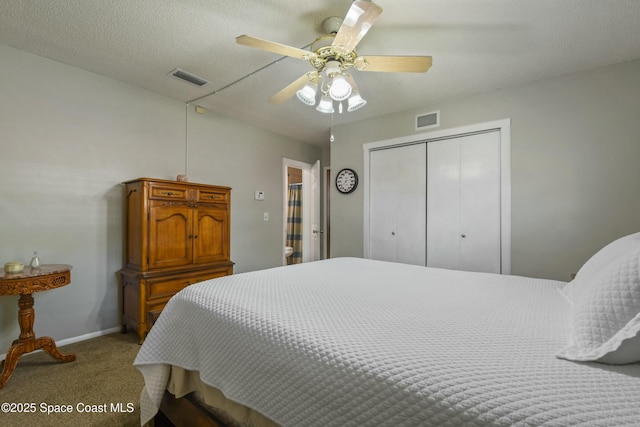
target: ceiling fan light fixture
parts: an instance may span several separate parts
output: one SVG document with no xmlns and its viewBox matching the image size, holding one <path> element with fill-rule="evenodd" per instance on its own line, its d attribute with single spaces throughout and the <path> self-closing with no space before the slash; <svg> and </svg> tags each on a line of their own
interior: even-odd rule
<svg viewBox="0 0 640 427">
<path fill-rule="evenodd" d="M 333 103 L 332 99 L 328 96 L 327 95 L 323 95 L 317 107 L 316 108 L 317 111 L 324 113 L 334 113 Z"/>
<path fill-rule="evenodd" d="M 335 60 L 331 60 L 327 61 L 324 69 L 325 75 L 330 78 L 337 74 L 341 73 L 340 66 L 340 62 Z"/>
<path fill-rule="evenodd" d="M 313 106 L 316 102 L 317 84 L 313 82 L 307 82 L 304 87 L 296 92 L 298 99 L 302 102 L 307 105 Z"/>
<path fill-rule="evenodd" d="M 360 94 L 359 88 L 349 70 L 383 72 L 401 72 L 424 73 L 432 66 L 432 56 L 390 56 L 384 55 L 358 56 L 355 49 L 361 40 L 372 27 L 374 22 L 382 12 L 382 8 L 370 0 L 351 0 L 351 4 L 344 19 L 329 17 L 323 21 L 323 27 L 327 33 L 302 49 L 245 35 L 237 36 L 236 43 L 293 58 L 309 61 L 314 70 L 303 75 L 285 87 L 269 99 L 271 103 L 282 104 L 295 94 L 305 105 L 316 106 L 316 110 L 323 113 L 334 113 L 334 102 L 338 102 L 337 109 L 341 114 L 345 108 L 350 112 L 361 108 L 368 103 Z M 234 84 L 253 74 L 252 72 L 231 84 Z M 269 64 L 276 64 L 280 59 Z M 318 96 L 321 100 L 316 104 Z M 310 45 L 312 50 L 306 50 Z"/>
<path fill-rule="evenodd" d="M 345 76 L 352 88 L 351 94 L 347 102 L 347 111 L 350 112 L 356 111 L 366 105 L 367 101 L 360 95 L 359 89 L 353 77 L 350 73 L 345 73 Z"/>
<path fill-rule="evenodd" d="M 361 108 L 365 105 L 366 105 L 367 101 L 361 97 L 361 95 L 356 91 L 354 91 L 351 96 L 348 100 L 348 106 L 347 110 L 348 112 L 352 112 Z"/>
<path fill-rule="evenodd" d="M 331 98 L 337 101 L 341 101 L 348 98 L 352 91 L 352 87 L 346 79 L 342 74 L 336 74 L 332 79 L 329 89 L 329 94 Z"/>
</svg>

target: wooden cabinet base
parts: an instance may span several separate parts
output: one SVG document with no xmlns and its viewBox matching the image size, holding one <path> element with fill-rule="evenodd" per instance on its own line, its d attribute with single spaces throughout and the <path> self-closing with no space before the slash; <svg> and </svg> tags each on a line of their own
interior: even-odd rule
<svg viewBox="0 0 640 427">
<path fill-rule="evenodd" d="M 233 274 L 233 262 L 225 262 L 217 265 L 195 270 L 163 272 L 151 272 L 143 273 L 138 271 L 125 269 L 120 271 L 122 283 L 122 333 L 126 333 L 130 328 L 137 333 L 139 343 L 141 344 L 170 298 L 183 289 L 188 286 L 202 281 Z"/>
</svg>

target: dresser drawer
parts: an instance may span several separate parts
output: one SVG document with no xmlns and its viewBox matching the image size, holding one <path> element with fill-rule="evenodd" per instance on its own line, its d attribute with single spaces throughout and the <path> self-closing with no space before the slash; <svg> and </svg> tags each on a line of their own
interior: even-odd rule
<svg viewBox="0 0 640 427">
<path fill-rule="evenodd" d="M 221 268 L 221 269 L 199 273 L 193 273 L 179 277 L 147 279 L 147 300 L 164 299 L 168 299 L 176 293 L 188 286 L 195 283 L 214 278 L 221 277 L 232 274 L 232 268 Z"/>
<path fill-rule="evenodd" d="M 150 188 L 150 199 L 169 200 L 174 200 L 187 201 L 188 197 L 188 188 L 184 186 L 174 185 L 162 183 L 162 184 L 151 183 Z"/>
<path fill-rule="evenodd" d="M 190 284 L 195 283 L 189 279 L 184 277 L 169 279 L 159 279 L 155 280 L 153 279 L 147 280 L 147 299 L 155 299 L 172 296 Z"/>
<path fill-rule="evenodd" d="M 229 191 L 210 189 L 198 189 L 198 203 L 220 203 L 227 204 L 229 199 Z"/>
<path fill-rule="evenodd" d="M 192 284 L 211 279 L 225 276 L 233 274 L 231 270 L 224 269 L 226 270 L 215 271 L 217 272 L 212 272 L 207 274 L 194 277 Z"/>
</svg>

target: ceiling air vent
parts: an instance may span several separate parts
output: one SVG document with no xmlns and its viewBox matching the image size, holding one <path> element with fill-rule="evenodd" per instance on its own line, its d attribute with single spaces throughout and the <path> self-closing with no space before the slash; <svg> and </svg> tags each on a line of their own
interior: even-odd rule
<svg viewBox="0 0 640 427">
<path fill-rule="evenodd" d="M 421 114 L 416 116 L 416 126 L 415 130 L 422 130 L 439 127 L 439 119 L 440 111 L 428 112 L 430 113 Z"/>
<path fill-rule="evenodd" d="M 208 81 L 191 73 L 190 73 L 179 68 L 177 68 L 172 71 L 168 74 L 170 75 L 192 84 L 200 87 L 208 83 Z"/>
</svg>

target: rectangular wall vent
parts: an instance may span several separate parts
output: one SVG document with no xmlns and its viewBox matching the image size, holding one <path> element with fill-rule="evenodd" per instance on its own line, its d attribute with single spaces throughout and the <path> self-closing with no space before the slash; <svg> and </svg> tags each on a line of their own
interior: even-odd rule
<svg viewBox="0 0 640 427">
<path fill-rule="evenodd" d="M 177 68 L 172 71 L 168 74 L 170 75 L 192 84 L 200 87 L 208 83 L 208 81 L 191 73 L 190 73 L 179 68 Z"/>
<path fill-rule="evenodd" d="M 416 116 L 416 125 L 415 130 L 422 130 L 439 127 L 439 118 L 440 112 L 438 111 L 431 112 L 422 114 Z"/>
</svg>

